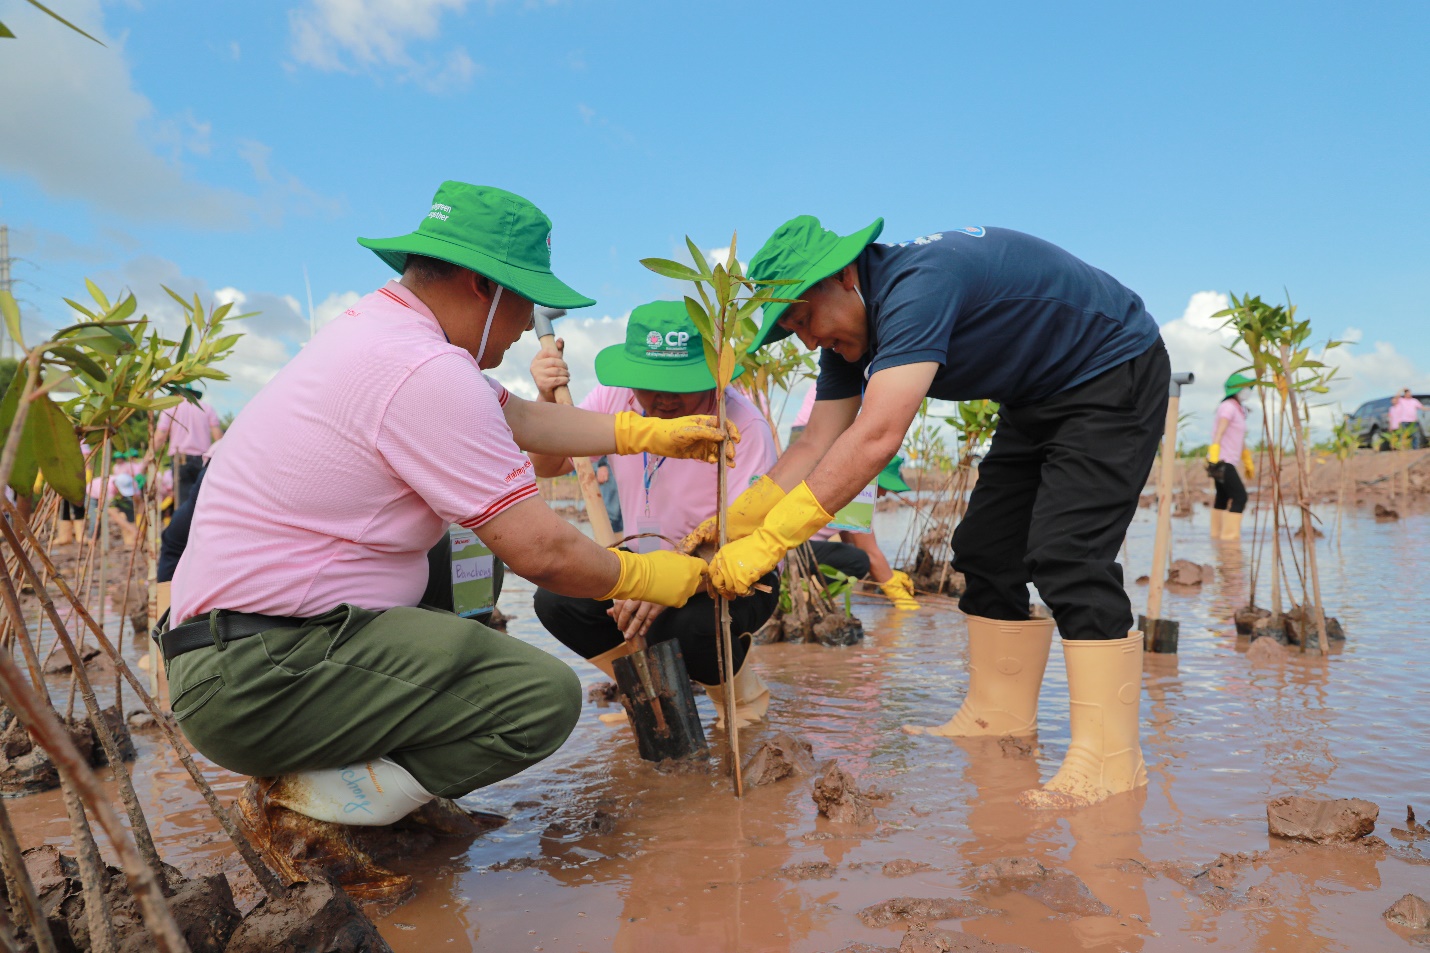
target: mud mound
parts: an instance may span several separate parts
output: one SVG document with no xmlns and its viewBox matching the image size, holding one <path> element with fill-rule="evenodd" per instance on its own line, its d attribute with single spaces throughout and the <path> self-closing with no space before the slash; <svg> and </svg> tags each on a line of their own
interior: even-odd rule
<svg viewBox="0 0 1430 953">
<path fill-rule="evenodd" d="M 786 732 L 778 732 L 760 745 L 743 768 L 743 776 L 746 785 L 752 787 L 765 785 L 790 777 L 810 775 L 816 770 L 811 746 L 806 742 Z"/>
<path fill-rule="evenodd" d="M 852 777 L 840 767 L 837 761 L 831 760 L 826 764 L 820 777 L 815 783 L 812 797 L 819 814 L 837 823 L 870 824 L 876 820 L 871 802 L 857 787 Z"/>
<path fill-rule="evenodd" d="M 391 949 L 359 907 L 338 888 L 326 881 L 317 880 L 293 885 L 286 897 L 276 900 L 264 898 L 231 936 L 226 953 L 392 953 Z"/>
<path fill-rule="evenodd" d="M 857 917 L 867 926 L 877 928 L 891 925 L 906 921 L 936 921 L 1000 915 L 998 911 L 987 908 L 975 901 L 953 898 L 934 898 L 896 897 L 860 910 Z"/>
<path fill-rule="evenodd" d="M 1287 659 L 1287 650 L 1273 638 L 1259 638 L 1252 642 L 1251 646 L 1246 655 L 1248 661 L 1254 664 L 1265 665 L 1284 663 Z"/>
<path fill-rule="evenodd" d="M 1036 900 L 1055 912 L 1081 916 L 1111 916 L 1112 910 L 1096 898 L 1082 880 L 1070 872 L 1049 869 L 1033 858 L 1015 857 L 999 859 L 973 869 L 970 874 L 978 887 L 999 894 L 1016 891 Z"/>
<path fill-rule="evenodd" d="M 1173 562 L 1169 570 L 1165 581 L 1167 585 L 1187 587 L 1195 587 L 1215 581 L 1215 569 L 1210 565 L 1197 564 L 1187 560 L 1178 559 Z"/>
<path fill-rule="evenodd" d="M 881 871 L 884 876 L 895 878 L 907 876 L 926 870 L 934 869 L 933 865 L 909 859 L 897 859 L 886 863 L 881 867 Z"/>
<path fill-rule="evenodd" d="M 1413 806 L 1407 804 L 1406 811 L 1406 825 L 1404 829 L 1396 828 L 1391 828 L 1391 834 L 1398 839 L 1408 841 L 1412 843 L 1421 839 L 1430 839 L 1430 828 L 1417 822 Z"/>
<path fill-rule="evenodd" d="M 164 865 L 167 903 L 193 953 L 221 953 L 241 919 L 227 879 L 221 874 L 188 880 L 177 869 Z M 60 949 L 90 950 L 93 945 L 76 861 L 51 844 L 24 851 L 24 863 L 33 881 L 42 910 Z M 153 943 L 121 869 L 105 866 L 103 888 L 110 913 L 110 920 L 120 953 L 140 953 L 153 949 Z"/>
<path fill-rule="evenodd" d="M 0 731 L 0 794 L 11 796 L 28 794 L 59 787 L 58 773 L 46 753 L 33 743 L 31 736 L 7 709 L 3 714 L 4 726 Z M 79 752 L 92 767 L 100 767 L 109 763 L 88 719 L 82 715 L 66 721 L 70 736 Z M 131 762 L 136 756 L 129 730 L 118 709 L 103 709 L 101 714 L 115 739 L 122 761 Z"/>
<path fill-rule="evenodd" d="M 1364 838 L 1373 832 L 1379 811 L 1378 805 L 1361 799 L 1319 799 L 1288 795 L 1274 799 L 1267 804 L 1269 834 L 1289 839 L 1310 841 L 1319 844 L 1342 843 Z"/>
<path fill-rule="evenodd" d="M 601 708 L 619 701 L 619 688 L 614 682 L 604 681 L 591 686 L 586 693 L 587 700 L 593 702 Z"/>
<path fill-rule="evenodd" d="M 1392 924 L 1420 931 L 1430 930 L 1430 904 L 1415 894 L 1406 894 L 1383 913 L 1383 917 Z"/>
<path fill-rule="evenodd" d="M 804 862 L 786 866 L 781 868 L 776 872 L 776 876 L 783 879 L 796 881 L 821 880 L 832 878 L 838 869 L 830 862 L 816 861 L 814 862 Z"/>
</svg>

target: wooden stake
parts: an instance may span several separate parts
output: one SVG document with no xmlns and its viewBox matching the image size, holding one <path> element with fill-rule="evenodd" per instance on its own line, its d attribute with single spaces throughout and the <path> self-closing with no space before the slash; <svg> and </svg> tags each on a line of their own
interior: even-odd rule
<svg viewBox="0 0 1430 953">
<path fill-rule="evenodd" d="M 1176 437 L 1179 405 L 1179 396 L 1169 396 L 1162 452 L 1162 463 L 1158 483 L 1158 514 L 1154 542 L 1153 562 L 1149 582 L 1149 590 L 1146 616 L 1150 620 L 1160 618 L 1160 609 L 1165 581 L 1165 573 L 1171 530 L 1171 498 L 1174 475 Z"/>
<path fill-rule="evenodd" d="M 725 723 L 727 738 L 727 751 L 732 773 L 735 797 L 743 797 L 743 784 L 736 713 L 735 671 L 733 665 L 733 644 L 728 601 L 716 592 L 714 600 L 720 634 L 719 645 L 719 662 L 722 673 Z M 726 441 L 722 441 L 717 458 L 717 543 L 722 549 L 728 541 L 726 521 L 727 493 L 727 467 L 725 463 Z M 725 392 L 717 379 L 717 425 L 724 432 L 727 424 Z M 723 332 L 720 336 L 723 345 Z"/>
</svg>

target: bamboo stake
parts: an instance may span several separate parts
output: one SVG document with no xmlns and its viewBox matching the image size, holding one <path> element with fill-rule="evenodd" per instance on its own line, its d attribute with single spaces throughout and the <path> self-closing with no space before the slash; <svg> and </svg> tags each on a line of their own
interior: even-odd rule
<svg viewBox="0 0 1430 953">
<path fill-rule="evenodd" d="M 44 750 L 49 754 L 63 781 L 73 787 L 79 799 L 100 823 L 118 856 L 130 890 L 137 900 L 145 923 L 161 953 L 188 953 L 189 948 L 173 919 L 159 885 L 152 872 L 139 854 L 120 819 L 108 802 L 103 786 L 84 761 L 56 714 L 31 688 L 12 659 L 0 652 L 0 688 L 5 701 Z"/>
<path fill-rule="evenodd" d="M 11 526 L 0 520 L 0 531 L 10 546 L 20 557 L 21 567 L 51 623 L 71 662 L 73 678 L 78 684 L 90 722 L 110 764 L 122 802 L 125 806 L 138 849 L 156 876 L 162 880 L 163 870 L 151 832 L 113 734 L 98 704 L 92 685 L 84 668 L 82 657 L 33 565 L 21 552 L 19 539 Z M 11 579 L 6 575 L 0 582 L 0 594 L 9 609 L 19 617 L 19 605 Z M 30 645 L 28 632 L 22 619 L 17 623 L 17 635 L 28 656 L 35 651 Z M 122 720 L 122 709 L 117 710 Z"/>
<path fill-rule="evenodd" d="M 736 715 L 735 671 L 733 665 L 733 643 L 731 631 L 731 619 L 727 600 L 717 592 L 714 601 L 720 635 L 719 644 L 719 662 L 722 674 L 725 724 L 735 797 L 743 797 L 743 783 Z M 727 468 L 725 458 L 728 439 L 722 441 L 716 463 L 717 473 L 717 545 L 722 549 L 728 541 L 726 518 L 727 496 Z M 727 427 L 727 413 L 724 388 L 717 379 L 716 409 L 717 413 L 717 425 L 723 433 Z M 722 320 L 721 326 L 716 329 L 721 346 L 717 348 L 717 353 L 722 353 L 726 335 Z"/>
<path fill-rule="evenodd" d="M 103 651 L 110 655 L 147 711 L 153 716 L 216 818 L 267 895 L 276 899 L 287 895 L 286 889 L 260 857 L 253 846 L 224 809 L 192 757 L 178 730 L 143 686 L 125 661 L 117 653 L 114 646 L 61 576 L 56 573 L 47 553 L 38 549 L 36 554 L 51 573 L 62 596 L 73 605 Z M 0 507 L 31 541 L 35 542 L 31 528 L 18 515 L 12 504 L 0 497 Z"/>
<path fill-rule="evenodd" d="M 1147 606 L 1147 620 L 1159 619 L 1171 531 L 1171 516 L 1175 458 L 1175 445 L 1178 419 L 1179 395 L 1171 395 L 1168 402 L 1162 450 L 1162 461 L 1158 483 L 1158 511 Z"/>
</svg>

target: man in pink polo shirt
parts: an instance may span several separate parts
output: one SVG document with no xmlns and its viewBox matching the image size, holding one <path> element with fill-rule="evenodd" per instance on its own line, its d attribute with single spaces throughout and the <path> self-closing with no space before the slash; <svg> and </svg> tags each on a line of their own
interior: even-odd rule
<svg viewBox="0 0 1430 953">
<path fill-rule="evenodd" d="M 702 583 L 705 562 L 667 551 L 641 555 L 602 550 L 543 504 L 524 450 L 549 454 L 651 453 L 716 460 L 723 435 L 708 416 L 655 421 L 633 413 L 609 415 L 519 399 L 483 376 L 531 324 L 533 302 L 564 309 L 592 304 L 550 273 L 549 219 L 528 201 L 500 189 L 445 182 L 416 232 L 389 240 L 359 240 L 401 275 L 333 320 L 247 405 L 212 456 L 172 588 L 174 627 L 161 635 L 176 719 L 194 748 L 229 770 L 253 776 L 237 811 L 278 868 L 294 878 L 325 857 L 345 860 L 344 888 L 361 899 L 393 899 L 410 891 L 410 880 L 376 866 L 353 845 L 346 824 L 388 824 L 437 797 L 455 798 L 536 764 L 559 748 L 573 727 L 581 702 L 578 680 L 563 662 L 477 622 L 417 605 L 428 583 L 427 552 L 455 522 L 471 529 L 514 572 L 565 595 L 682 605 Z"/>
<path fill-rule="evenodd" d="M 682 302 L 659 301 L 635 307 L 628 319 L 625 343 L 603 349 L 595 358 L 599 383 L 579 406 L 598 413 L 632 412 L 654 420 L 715 412 L 716 384 L 706 365 L 701 339 Z M 543 586 L 535 596 L 535 612 L 552 635 L 613 678 L 612 661 L 632 651 L 631 637 L 643 634 L 651 643 L 677 639 L 691 678 L 705 686 L 721 711 L 724 688 L 717 659 L 718 638 L 711 597 L 695 594 L 683 608 L 667 608 L 650 600 L 578 598 Z M 619 494 L 625 535 L 659 534 L 630 541 L 629 547 L 640 551 L 667 551 L 714 513 L 717 496 L 717 465 L 703 461 L 640 453 L 608 456 Z M 772 615 L 777 603 L 778 577 L 770 572 L 765 580 L 771 592 L 754 591 L 731 602 L 737 715 L 742 725 L 763 718 L 770 693 L 749 659 L 751 635 Z M 765 473 L 779 458 L 770 425 L 753 403 L 733 386 L 726 390 L 727 413 L 743 436 L 737 461 L 727 480 L 733 496 Z M 541 351 L 530 367 L 541 401 L 553 403 L 555 389 L 569 381 L 569 371 L 559 351 Z M 572 472 L 572 462 L 563 455 L 532 454 L 538 476 L 548 477 Z"/>
<path fill-rule="evenodd" d="M 194 483 L 203 467 L 205 457 L 224 434 L 217 414 L 211 405 L 200 399 L 200 391 L 191 386 L 185 388 L 187 401 L 160 412 L 155 431 L 155 449 L 161 451 L 168 445 L 177 473 L 177 494 L 175 500 L 176 507 L 189 497 Z"/>
</svg>

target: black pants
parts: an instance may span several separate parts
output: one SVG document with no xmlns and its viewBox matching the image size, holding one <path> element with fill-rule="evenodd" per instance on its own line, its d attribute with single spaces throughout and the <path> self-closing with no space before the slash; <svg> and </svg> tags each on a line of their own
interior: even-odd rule
<svg viewBox="0 0 1430 953">
<path fill-rule="evenodd" d="M 1170 377 L 1169 357 L 1160 339 L 1148 351 L 1072 389 L 1037 404 L 1020 407 L 1004 406 L 988 453 L 981 464 L 968 512 L 953 534 L 954 568 L 965 575 L 967 587 L 959 606 L 966 614 L 1018 622 L 1029 619 L 1028 581 L 1035 583 L 1052 611 L 1063 639 L 1124 639 L 1134 623 L 1117 554 L 1135 511 L 1164 429 Z"/>
<path fill-rule="evenodd" d="M 195 484 L 205 467 L 205 462 L 202 456 L 196 455 L 176 454 L 177 465 L 176 486 L 176 506 L 182 506 L 195 491 Z"/>
<path fill-rule="evenodd" d="M 559 641 L 587 660 L 618 647 L 625 640 L 614 620 L 605 613 L 613 602 L 558 595 L 538 587 L 535 596 L 535 612 L 546 629 Z M 721 683 L 717 652 L 718 633 L 712 599 L 703 593 L 697 593 L 681 608 L 667 608 L 653 622 L 646 636 L 649 645 L 677 638 L 689 673 L 693 680 L 709 685 Z M 751 640 L 738 638 L 743 634 L 752 633 L 770 618 L 778 602 L 778 576 L 772 572 L 760 580 L 773 589 L 769 594 L 756 591 L 730 602 L 734 643 L 734 670 L 739 671 Z"/>
<path fill-rule="evenodd" d="M 1248 499 L 1247 491 L 1235 467 L 1229 462 L 1224 461 L 1207 466 L 1208 472 L 1212 477 L 1215 487 L 1214 509 L 1225 510 L 1234 513 L 1244 512 Z"/>
<path fill-rule="evenodd" d="M 861 579 L 868 575 L 870 568 L 870 559 L 867 553 L 852 544 L 834 541 L 810 542 L 816 563 L 830 566 L 855 579 Z M 818 567 L 809 565 L 806 559 L 805 570 L 812 575 Z"/>
</svg>

